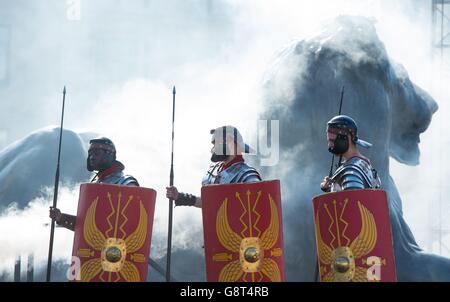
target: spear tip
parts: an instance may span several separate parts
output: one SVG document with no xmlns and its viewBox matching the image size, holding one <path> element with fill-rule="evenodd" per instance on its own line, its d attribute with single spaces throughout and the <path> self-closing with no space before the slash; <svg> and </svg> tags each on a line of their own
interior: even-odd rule
<svg viewBox="0 0 450 302">
<path fill-rule="evenodd" d="M 66 94 L 66 86 L 64 86 L 63 93 Z"/>
<path fill-rule="evenodd" d="M 174 85 L 173 90 L 173 94 L 176 94 L 176 87 Z"/>
</svg>

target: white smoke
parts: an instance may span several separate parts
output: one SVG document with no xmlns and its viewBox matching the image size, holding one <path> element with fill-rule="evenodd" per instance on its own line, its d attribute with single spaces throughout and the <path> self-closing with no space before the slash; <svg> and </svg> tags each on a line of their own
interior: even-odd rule
<svg viewBox="0 0 450 302">
<path fill-rule="evenodd" d="M 46 200 L 42 198 L 38 198 L 31 201 L 25 209 L 19 210 L 14 203 L 0 215 L 0 244 L 2 248 L 0 255 L 0 271 L 8 273 L 11 280 L 15 260 L 17 256 L 21 256 L 23 263 L 29 254 L 34 256 L 35 272 L 46 270 L 46 266 L 49 247 L 50 227 L 49 208 L 52 204 L 52 200 Z M 71 248 L 73 244 L 73 232 L 56 226 L 55 230 L 53 252 L 53 262 L 60 260 L 70 264 Z M 63 187 L 59 189 L 58 207 L 65 211 L 76 213 L 79 188 L 76 186 L 72 188 Z M 53 192 L 51 188 L 44 188 L 46 194 Z"/>
</svg>

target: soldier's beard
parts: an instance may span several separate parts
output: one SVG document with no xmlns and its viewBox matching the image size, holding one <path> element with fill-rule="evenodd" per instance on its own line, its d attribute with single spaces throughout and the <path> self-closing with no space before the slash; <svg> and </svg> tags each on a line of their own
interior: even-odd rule
<svg viewBox="0 0 450 302">
<path fill-rule="evenodd" d="M 232 154 L 228 145 L 221 143 L 217 143 L 212 153 L 211 160 L 213 162 L 222 162 L 228 160 L 230 157 L 229 153 L 230 154 Z M 222 153 L 224 154 L 218 154 L 214 151 L 216 150 L 222 150 Z"/>
<path fill-rule="evenodd" d="M 90 158 L 88 156 L 87 161 L 87 170 L 91 172 L 94 171 L 103 171 L 111 167 L 114 161 L 115 160 L 111 157 L 104 158 L 96 164 L 92 165 L 90 162 Z"/>
<path fill-rule="evenodd" d="M 112 162 L 108 161 L 103 161 L 98 164 L 98 171 L 103 171 L 111 167 L 112 166 Z"/>
<path fill-rule="evenodd" d="M 229 160 L 229 155 L 219 155 L 215 153 L 213 153 L 211 157 L 211 161 L 214 162 L 222 162 L 227 160 L 228 158 Z"/>
<path fill-rule="evenodd" d="M 334 141 L 333 143 L 333 147 L 328 148 L 328 151 L 336 155 L 341 155 L 348 151 L 349 147 L 349 145 L 348 140 L 346 135 L 338 135 Z"/>
</svg>

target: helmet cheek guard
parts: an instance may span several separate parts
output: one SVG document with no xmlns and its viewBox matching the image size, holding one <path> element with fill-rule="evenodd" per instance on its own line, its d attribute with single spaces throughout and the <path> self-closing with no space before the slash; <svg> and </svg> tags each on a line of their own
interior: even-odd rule
<svg viewBox="0 0 450 302">
<path fill-rule="evenodd" d="M 115 154 L 111 153 L 107 152 L 109 153 L 105 153 L 100 164 L 100 169 L 103 170 L 108 169 L 112 165 L 115 160 Z"/>
<path fill-rule="evenodd" d="M 348 138 L 348 136 L 344 134 L 337 134 L 337 136 L 334 141 L 333 143 L 333 147 L 329 148 L 328 151 L 336 155 L 340 155 L 343 154 L 348 151 L 349 147 Z"/>
<path fill-rule="evenodd" d="M 94 171 L 90 163 L 90 155 L 88 155 L 87 160 L 87 170 L 90 172 Z"/>
</svg>

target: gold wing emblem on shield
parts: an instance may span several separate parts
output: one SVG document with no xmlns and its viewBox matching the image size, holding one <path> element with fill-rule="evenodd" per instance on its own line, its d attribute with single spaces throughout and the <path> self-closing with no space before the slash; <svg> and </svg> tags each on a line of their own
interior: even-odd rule
<svg viewBox="0 0 450 302">
<path fill-rule="evenodd" d="M 140 206 L 139 223 L 135 230 L 127 238 L 125 232 L 122 237 L 126 240 L 114 238 L 107 238 L 98 228 L 95 221 L 96 209 L 99 197 L 97 197 L 87 210 L 83 229 L 83 233 L 86 243 L 95 250 L 101 251 L 108 247 L 108 242 L 112 240 L 115 246 L 120 240 L 124 241 L 123 253 L 121 257 L 124 259 L 123 264 L 117 271 L 127 281 L 140 281 L 140 274 L 135 264 L 126 259 L 127 254 L 130 255 L 130 259 L 136 262 L 141 262 L 146 261 L 141 254 L 132 254 L 142 248 L 147 238 L 148 218 L 144 205 L 141 200 L 139 206 Z M 96 258 L 84 263 L 81 268 L 81 277 L 82 281 L 89 281 L 102 272 L 105 268 L 104 259 Z M 126 205 L 121 212 L 124 220 L 120 227 L 123 233 L 122 228 L 128 220 L 124 213 L 129 203 L 133 200 L 131 195 Z M 107 217 L 111 217 L 116 210 L 112 207 L 112 213 Z M 108 221 L 110 228 L 106 232 L 112 229 L 112 224 Z M 117 263 L 113 263 L 108 266 L 117 266 Z M 122 197 L 119 192 L 119 199 Z"/>
<path fill-rule="evenodd" d="M 124 279 L 128 282 L 138 282 L 140 278 L 140 276 L 139 272 L 137 268 L 134 264 L 129 261 L 125 261 L 120 273 Z"/>
<path fill-rule="evenodd" d="M 358 203 L 359 210 L 361 216 L 362 226 L 359 234 L 351 244 L 350 247 L 355 257 L 355 258 L 359 258 L 370 253 L 376 245 L 377 239 L 377 231 L 374 217 L 372 213 L 359 202 Z"/>
<path fill-rule="evenodd" d="M 332 261 L 333 255 L 333 250 L 323 241 L 320 228 L 319 212 L 317 212 L 316 217 L 316 232 L 317 244 L 318 254 L 320 262 L 321 262 L 326 265 L 330 265 Z"/>
<path fill-rule="evenodd" d="M 261 263 L 255 271 L 267 276 L 272 281 L 281 281 L 281 274 L 277 263 L 273 260 L 269 258 L 264 258 L 264 250 L 268 250 L 272 249 L 278 240 L 280 225 L 277 206 L 269 193 L 269 199 L 271 215 L 269 225 L 262 235 L 260 239 L 253 238 L 245 238 L 234 231 L 229 224 L 228 215 L 228 197 L 224 200 L 217 213 L 216 224 L 216 231 L 217 237 L 222 246 L 231 252 L 237 253 L 246 248 L 250 248 L 249 251 L 256 246 L 258 250 L 262 249 L 258 256 Z M 229 263 L 223 267 L 219 275 L 219 282 L 231 282 L 238 281 L 244 273 L 249 273 L 243 267 L 247 264 L 242 258 Z M 262 191 L 260 191 L 252 209 L 243 209 L 247 211 L 252 210 L 258 218 L 260 214 L 256 212 L 256 206 Z M 254 223 L 253 227 L 258 230 L 256 226 L 259 220 L 259 217 Z M 282 253 L 279 248 L 274 254 Z M 248 246 L 247 242 L 252 242 L 253 246 Z M 250 190 L 246 194 L 250 199 Z"/>
<path fill-rule="evenodd" d="M 83 232 L 85 240 L 94 250 L 101 251 L 105 243 L 106 239 L 102 232 L 98 228 L 95 222 L 96 207 L 98 202 L 98 196 L 92 203 L 88 209 L 86 213 L 86 219 L 85 217 Z M 82 265 L 81 270 L 81 281 L 88 282 L 100 273 L 102 270 L 101 260 L 97 258 L 88 260 L 88 261 Z"/>
<path fill-rule="evenodd" d="M 234 232 L 229 224 L 228 219 L 227 207 L 228 203 L 228 198 L 226 198 L 222 204 L 218 211 L 216 222 L 216 230 L 218 239 L 222 246 L 228 250 L 232 252 L 239 252 L 241 242 L 243 238 L 235 232 Z"/>
<path fill-rule="evenodd" d="M 356 267 L 355 274 L 352 280 L 354 282 L 367 282 L 367 269 L 360 267 Z"/>
<path fill-rule="evenodd" d="M 261 237 L 262 245 L 265 250 L 269 250 L 270 249 L 275 245 L 278 240 L 280 223 L 279 224 L 278 215 L 278 210 L 276 205 L 271 196 L 269 194 L 269 197 L 271 213 L 270 223 L 268 227 L 263 233 Z"/>
<path fill-rule="evenodd" d="M 101 250 L 105 243 L 106 239 L 102 232 L 98 228 L 95 221 L 96 209 L 99 197 L 97 197 L 92 203 L 90 207 L 88 208 L 86 216 L 84 223 L 84 227 L 83 231 L 84 233 L 84 237 L 86 241 L 93 249 L 97 250 Z"/>
<path fill-rule="evenodd" d="M 244 273 L 238 260 L 236 260 L 226 265 L 221 271 L 219 277 L 219 282 L 235 282 L 239 280 L 243 274 Z"/>
<path fill-rule="evenodd" d="M 102 267 L 100 259 L 91 259 L 82 265 L 81 270 L 81 281 L 88 282 L 96 276 L 102 271 Z"/>
<path fill-rule="evenodd" d="M 351 281 L 360 282 L 367 281 L 366 270 L 362 267 L 357 266 L 355 260 L 369 254 L 375 247 L 377 240 L 377 230 L 375 220 L 373 214 L 362 204 L 358 201 L 358 207 L 361 219 L 361 228 L 357 237 L 351 242 L 349 247 L 343 246 L 339 246 L 335 249 L 331 246 L 327 245 L 324 241 L 321 234 L 319 212 L 316 213 L 316 236 L 319 262 L 327 266 L 331 266 L 331 270 L 322 277 L 322 281 Z M 331 220 L 329 231 L 332 225 L 339 222 Z M 336 234 L 337 237 L 345 234 Z M 339 216 L 342 217 L 344 209 Z M 342 263 L 347 263 L 344 267 Z M 336 236 L 332 234 L 333 238 Z M 336 217 L 338 216 L 336 212 Z"/>
<path fill-rule="evenodd" d="M 273 282 L 280 282 L 281 280 L 281 276 L 279 268 L 278 269 L 278 264 L 273 260 L 269 258 L 266 258 L 262 260 L 262 267 L 261 272 L 265 275 Z"/>
<path fill-rule="evenodd" d="M 147 237 L 147 231 L 148 219 L 146 211 L 143 205 L 142 201 L 140 201 L 140 212 L 139 223 L 135 231 L 126 238 L 125 241 L 127 248 L 127 253 L 133 253 L 140 249 L 144 244 Z"/>
</svg>

